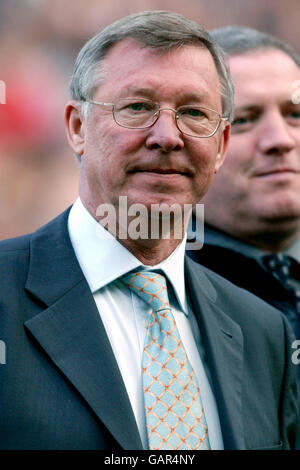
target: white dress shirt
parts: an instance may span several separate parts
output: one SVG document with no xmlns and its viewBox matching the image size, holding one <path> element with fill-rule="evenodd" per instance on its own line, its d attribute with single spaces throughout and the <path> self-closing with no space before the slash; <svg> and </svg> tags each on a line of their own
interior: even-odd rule
<svg viewBox="0 0 300 470">
<path fill-rule="evenodd" d="M 169 299 L 172 310 L 182 341 L 199 383 L 203 405 L 207 422 L 211 449 L 223 449 L 223 442 L 217 408 L 215 400 L 208 377 L 209 372 L 205 360 L 205 356 L 196 320 L 188 303 L 185 292 L 184 269 L 185 239 L 168 258 L 158 265 L 154 266 L 145 266 L 93 218 L 83 205 L 79 198 L 69 212 L 68 227 L 71 240 L 78 261 L 91 290 L 111 345 L 123 379 L 138 427 L 144 449 L 148 449 L 145 420 L 141 368 L 144 341 L 146 330 L 145 326 L 146 320 L 151 311 L 151 307 L 129 290 L 118 278 L 122 275 L 136 268 L 152 270 L 161 270 L 173 288 L 168 288 Z"/>
</svg>

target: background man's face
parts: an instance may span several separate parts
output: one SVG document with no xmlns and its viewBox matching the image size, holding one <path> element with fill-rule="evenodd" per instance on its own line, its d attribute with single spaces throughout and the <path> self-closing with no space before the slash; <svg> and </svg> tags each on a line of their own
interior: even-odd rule
<svg viewBox="0 0 300 470">
<path fill-rule="evenodd" d="M 285 218 L 300 218 L 300 105 L 293 104 L 291 100 L 293 92 L 292 83 L 300 77 L 300 70 L 290 57 L 277 49 L 268 49 L 232 56 L 228 62 L 235 87 L 235 115 L 227 157 L 224 166 L 216 177 L 205 199 L 206 221 L 238 236 L 240 230 L 251 232 L 257 230 L 257 224 L 281 223 Z"/>
<path fill-rule="evenodd" d="M 82 126 L 83 138 L 81 147 L 76 146 L 75 150 L 82 155 L 81 174 L 81 197 L 94 211 L 101 203 L 110 203 L 116 206 L 120 195 L 128 197 L 128 204 L 141 203 L 148 207 L 152 204 L 194 204 L 200 200 L 207 189 L 215 171 L 222 163 L 228 134 L 220 129 L 212 138 L 196 138 L 184 135 L 176 128 L 173 111 L 168 110 L 162 111 L 160 117 L 151 128 L 134 130 L 120 127 L 114 121 L 111 111 L 103 107 L 94 105 L 89 116 Z M 106 78 L 95 93 L 93 100 L 107 102 L 115 102 L 121 98 L 145 98 L 159 103 L 161 107 L 175 108 L 188 104 L 208 107 L 222 114 L 218 75 L 212 58 L 207 49 L 191 46 L 176 49 L 162 55 L 158 51 L 141 47 L 137 42 L 128 39 L 118 43 L 110 50 L 105 61 Z"/>
</svg>

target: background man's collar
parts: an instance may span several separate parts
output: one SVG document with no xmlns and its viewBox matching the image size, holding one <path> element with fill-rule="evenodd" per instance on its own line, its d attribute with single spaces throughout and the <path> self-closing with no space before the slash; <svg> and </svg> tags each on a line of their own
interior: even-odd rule
<svg viewBox="0 0 300 470">
<path fill-rule="evenodd" d="M 207 244 L 221 247 L 229 249 L 235 251 L 244 255 L 245 256 L 260 260 L 261 256 L 265 254 L 265 252 L 256 247 L 245 242 L 228 234 L 209 225 L 205 225 L 204 245 Z M 300 236 L 290 247 L 283 251 L 283 253 L 288 255 L 295 259 L 300 264 Z"/>
</svg>

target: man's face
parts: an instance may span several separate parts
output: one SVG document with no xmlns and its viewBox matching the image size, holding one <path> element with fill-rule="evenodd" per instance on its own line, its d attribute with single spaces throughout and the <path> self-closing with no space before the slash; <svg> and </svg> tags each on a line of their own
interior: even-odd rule
<svg viewBox="0 0 300 470">
<path fill-rule="evenodd" d="M 236 236 L 244 237 L 259 230 L 275 229 L 280 224 L 293 220 L 300 220 L 300 105 L 293 104 L 291 100 L 293 93 L 292 83 L 300 77 L 300 70 L 290 57 L 275 48 L 232 56 L 228 62 L 235 87 L 235 119 L 233 123 L 230 142 L 224 166 L 214 180 L 212 186 L 204 200 L 206 221 L 215 226 Z"/>
<path fill-rule="evenodd" d="M 70 138 L 73 149 L 81 155 L 80 182 L 80 195 L 87 208 L 94 214 L 99 204 L 108 203 L 118 206 L 118 196 L 127 196 L 129 204 L 142 203 L 149 209 L 151 204 L 194 204 L 200 200 L 206 191 L 215 172 L 222 163 L 229 132 L 220 128 L 214 136 L 209 138 L 197 138 L 183 135 L 176 126 L 173 112 L 169 110 L 161 111 L 160 117 L 152 127 L 145 129 L 125 129 L 115 123 L 110 108 L 93 105 L 89 117 L 78 126 L 78 114 L 75 107 L 69 114 Z M 183 105 L 196 105 L 210 108 L 222 114 L 218 75 L 211 54 L 204 48 L 188 46 L 162 54 L 149 48 L 144 48 L 135 41 L 127 39 L 119 42 L 110 50 L 105 60 L 105 78 L 96 91 L 93 98 L 96 101 L 114 103 L 123 98 L 144 98 L 158 103 L 163 108 L 176 108 Z"/>
</svg>

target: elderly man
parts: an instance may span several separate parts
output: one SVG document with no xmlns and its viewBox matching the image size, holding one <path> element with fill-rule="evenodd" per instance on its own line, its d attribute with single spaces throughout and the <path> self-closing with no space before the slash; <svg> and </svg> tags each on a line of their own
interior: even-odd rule
<svg viewBox="0 0 300 470">
<path fill-rule="evenodd" d="M 66 107 L 66 123 L 69 142 L 80 162 L 79 198 L 69 210 L 32 235 L 2 242 L 0 246 L 1 272 L 0 330 L 7 349 L 6 360 L 1 369 L 0 448 L 5 449 L 129 449 L 185 450 L 276 448 L 289 449 L 294 446 L 297 411 L 295 371 L 290 358 L 292 337 L 288 322 L 274 308 L 185 257 L 185 234 L 178 238 L 178 224 L 184 229 L 185 223 L 181 216 L 202 198 L 223 161 L 229 137 L 232 102 L 232 87 L 221 51 L 199 25 L 176 14 L 152 11 L 140 13 L 120 20 L 105 29 L 88 42 L 79 54 L 71 83 L 71 100 Z M 139 237 L 132 227 L 137 208 L 140 212 L 139 224 L 148 226 Z M 169 230 L 163 223 L 169 218 Z"/>
<path fill-rule="evenodd" d="M 298 90 L 300 74 L 300 58 L 290 46 L 274 37 L 248 28 L 231 26 L 215 30 L 211 33 L 228 55 L 228 61 L 235 88 L 235 116 L 232 125 L 231 138 L 226 161 L 203 200 L 205 207 L 205 241 L 203 250 L 189 252 L 191 257 L 227 278 L 236 284 L 249 290 L 284 312 L 291 323 L 298 341 L 293 344 L 294 352 L 293 359 L 297 365 L 300 361 L 299 351 L 300 329 L 300 107 Z M 297 368 L 298 378 L 300 385 L 300 367 Z"/>
</svg>

